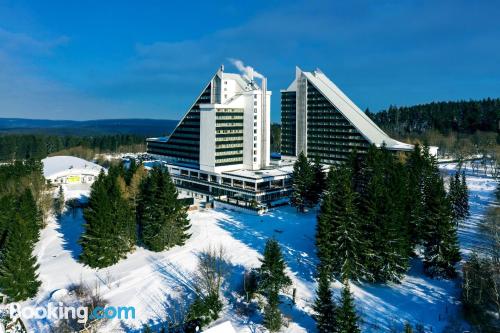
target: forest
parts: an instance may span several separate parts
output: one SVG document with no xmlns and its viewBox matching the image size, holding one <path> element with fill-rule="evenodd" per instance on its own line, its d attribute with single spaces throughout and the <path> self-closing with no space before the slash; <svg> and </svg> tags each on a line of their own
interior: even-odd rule
<svg viewBox="0 0 500 333">
<path fill-rule="evenodd" d="M 144 141 L 144 137 L 135 135 L 125 134 L 90 136 L 79 136 L 75 135 L 69 136 L 34 134 L 5 134 L 0 136 L 0 161 L 5 161 L 27 159 L 42 159 L 50 155 L 56 154 L 61 155 L 72 155 L 88 159 L 92 159 L 96 153 L 117 152 L 141 152 L 145 150 Z"/>
<path fill-rule="evenodd" d="M 400 106 L 402 107 L 391 106 L 386 110 L 374 113 L 367 110 L 366 114 L 380 126 L 390 132 L 403 136 L 410 134 L 421 134 L 429 130 L 436 130 L 443 134 L 454 132 L 465 134 L 473 134 L 479 131 L 486 132 L 498 132 L 498 122 L 500 118 L 500 98 L 495 99 L 487 98 L 488 99 L 463 101 L 435 102 L 411 106 Z"/>
</svg>

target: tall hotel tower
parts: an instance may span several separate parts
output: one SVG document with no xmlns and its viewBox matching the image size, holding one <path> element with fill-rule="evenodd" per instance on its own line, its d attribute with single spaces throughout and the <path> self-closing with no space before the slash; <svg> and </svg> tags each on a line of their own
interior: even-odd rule
<svg viewBox="0 0 500 333">
<path fill-rule="evenodd" d="M 271 92 L 266 90 L 266 79 L 262 77 L 260 88 L 254 79 L 252 73 L 245 75 L 225 73 L 222 66 L 205 87 L 195 102 L 181 120 L 171 135 L 167 140 L 153 139 L 148 139 L 148 152 L 162 156 L 168 163 L 197 167 L 201 170 L 218 173 L 222 172 L 241 169 L 256 170 L 269 166 L 270 152 L 270 102 Z"/>
<path fill-rule="evenodd" d="M 333 164 L 346 161 L 351 153 L 355 150 L 359 153 L 365 153 L 371 144 L 380 147 L 385 144 L 386 148 L 393 151 L 412 151 L 413 146 L 392 139 L 381 129 L 358 107 L 324 74 L 318 69 L 312 72 L 305 72 L 297 67 L 295 79 L 286 90 L 281 90 L 282 152 L 283 156 L 296 156 L 301 152 L 310 157 L 319 156 L 322 162 L 326 164 Z"/>
<path fill-rule="evenodd" d="M 226 73 L 222 66 L 206 85 L 191 107 L 168 138 L 147 138 L 147 151 L 166 163 L 177 187 L 186 191 L 206 196 L 207 200 L 220 197 L 238 198 L 238 204 L 242 201 L 267 202 L 286 196 L 289 173 L 270 168 L 270 104 L 271 92 L 266 90 L 267 80 L 248 66 L 245 74 Z"/>
</svg>

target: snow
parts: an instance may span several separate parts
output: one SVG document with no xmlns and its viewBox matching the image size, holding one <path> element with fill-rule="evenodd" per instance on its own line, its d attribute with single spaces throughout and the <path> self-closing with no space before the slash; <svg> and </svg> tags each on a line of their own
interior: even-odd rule
<svg viewBox="0 0 500 333">
<path fill-rule="evenodd" d="M 316 210 L 301 215 L 290 207 L 279 207 L 262 216 L 249 215 L 228 210 L 210 210 L 190 212 L 192 236 L 185 245 L 159 253 L 154 253 L 139 247 L 125 259 L 110 268 L 96 270 L 85 267 L 77 261 L 81 249 L 77 242 L 82 230 L 83 217 L 81 210 L 66 213 L 60 220 L 52 219 L 41 234 L 41 239 L 35 249 L 40 267 L 39 272 L 42 285 L 37 298 L 24 304 L 46 304 L 55 295 L 63 296 L 64 292 L 70 285 L 83 281 L 92 287 L 96 286 L 111 306 L 135 306 L 137 319 L 111 320 L 100 332 L 139 332 L 142 323 L 154 324 L 175 316 L 174 308 L 189 301 L 193 296 L 192 276 L 196 267 L 197 255 L 209 246 L 223 245 L 229 254 L 233 272 L 227 280 L 224 295 L 227 301 L 222 318 L 213 325 L 230 321 L 237 332 L 263 332 L 261 315 L 243 316 L 237 304 L 240 297 L 231 291 L 241 287 L 243 271 L 257 266 L 267 238 L 274 237 L 280 242 L 296 292 L 296 306 L 292 305 L 292 289 L 282 295 L 282 310 L 291 321 L 282 332 L 315 332 L 315 323 L 311 316 L 316 286 L 314 278 L 316 260 L 314 242 Z M 441 332 L 448 321 L 459 315 L 458 290 L 457 281 L 434 280 L 422 275 L 422 261 L 415 259 L 409 272 L 401 284 L 353 284 L 351 288 L 361 317 L 364 332 L 384 332 L 394 327 L 401 329 L 406 320 L 414 324 L 420 323 L 433 332 Z M 477 225 L 493 198 L 496 182 L 488 176 L 468 174 L 471 204 L 471 218 L 461 225 L 459 235 L 462 251 L 466 254 L 480 244 Z M 64 186 L 66 198 L 87 196 L 89 189 Z M 39 320 L 26 322 L 38 332 L 45 332 L 48 323 Z M 444 165 L 443 172 L 453 172 L 454 165 Z M 336 296 L 340 291 L 341 285 L 337 281 L 334 285 Z"/>
<path fill-rule="evenodd" d="M 103 168 L 96 164 L 77 157 L 71 156 L 54 156 L 52 157 L 48 157 L 42 160 L 43 166 L 43 173 L 45 178 L 51 179 L 61 174 L 69 172 L 78 173 L 89 173 L 93 174 L 98 175 Z"/>
</svg>

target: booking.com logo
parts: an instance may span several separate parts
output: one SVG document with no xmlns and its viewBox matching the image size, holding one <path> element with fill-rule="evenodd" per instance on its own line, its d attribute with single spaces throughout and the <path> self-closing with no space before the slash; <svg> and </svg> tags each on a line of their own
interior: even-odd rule
<svg viewBox="0 0 500 333">
<path fill-rule="evenodd" d="M 117 307 L 113 306 L 100 307 L 102 306 L 95 307 L 89 314 L 89 308 L 81 306 L 77 307 L 71 306 L 67 306 L 60 302 L 56 304 L 50 302 L 45 306 L 32 307 L 28 306 L 22 307 L 17 303 L 13 303 L 9 305 L 9 316 L 14 322 L 18 318 L 29 320 L 40 320 L 44 319 L 49 320 L 72 319 L 77 320 L 78 323 L 85 323 L 88 321 L 104 319 L 135 319 L 136 316 L 135 307 L 131 306 L 121 306 Z M 4 327 L 0 326 L 0 333 L 4 333 Z"/>
</svg>

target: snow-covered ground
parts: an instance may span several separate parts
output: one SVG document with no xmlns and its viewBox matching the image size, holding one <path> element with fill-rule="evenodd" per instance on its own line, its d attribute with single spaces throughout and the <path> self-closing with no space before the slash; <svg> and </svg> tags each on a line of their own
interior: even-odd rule
<svg viewBox="0 0 500 333">
<path fill-rule="evenodd" d="M 134 306 L 136 310 L 136 320 L 110 321 L 101 332 L 138 332 L 142 323 L 162 321 L 175 315 L 175 309 L 192 297 L 192 285 L 190 281 L 197 262 L 197 254 L 211 245 L 222 245 L 227 249 L 232 266 L 232 273 L 228 280 L 227 290 L 237 290 L 242 282 L 242 275 L 244 271 L 257 266 L 266 241 L 270 237 L 275 237 L 281 244 L 296 291 L 296 306 L 291 306 L 291 295 L 283 295 L 283 310 L 292 322 L 282 331 L 287 332 L 315 332 L 314 322 L 310 315 L 315 290 L 314 269 L 316 260 L 314 246 L 316 210 L 300 215 L 291 207 L 282 207 L 262 216 L 257 216 L 223 210 L 191 211 L 192 235 L 186 245 L 156 254 L 139 247 L 125 259 L 113 266 L 102 270 L 94 270 L 83 266 L 76 260 L 81 250 L 77 242 L 82 230 L 83 219 L 81 210 L 77 210 L 74 215 L 68 212 L 61 220 L 52 219 L 41 235 L 41 239 L 35 249 L 40 266 L 39 272 L 42 285 L 37 298 L 24 304 L 46 304 L 55 291 L 84 280 L 89 286 L 97 286 L 110 306 Z M 405 321 L 420 323 L 433 332 L 440 332 L 449 320 L 458 315 L 459 306 L 457 302 L 458 290 L 455 281 L 432 280 L 423 275 L 420 260 L 414 260 L 410 271 L 401 284 L 380 285 L 368 284 L 353 285 L 352 290 L 356 298 L 357 307 L 363 320 L 363 332 L 384 332 L 393 327 L 401 328 Z M 478 243 L 477 224 L 492 200 L 496 184 L 490 177 L 468 175 L 471 203 L 471 218 L 460 227 L 460 241 L 464 253 L 468 253 Z M 226 292 L 227 303 L 221 321 L 230 320 L 238 332 L 263 332 L 258 314 L 248 318 L 242 315 L 234 293 Z M 88 188 L 68 189 L 66 197 L 79 197 L 88 193 Z M 37 332 L 45 332 L 46 321 L 28 321 L 29 325 Z M 454 165 L 444 165 L 443 170 L 452 170 Z M 336 290 L 340 291 L 340 284 L 335 284 Z"/>
</svg>

